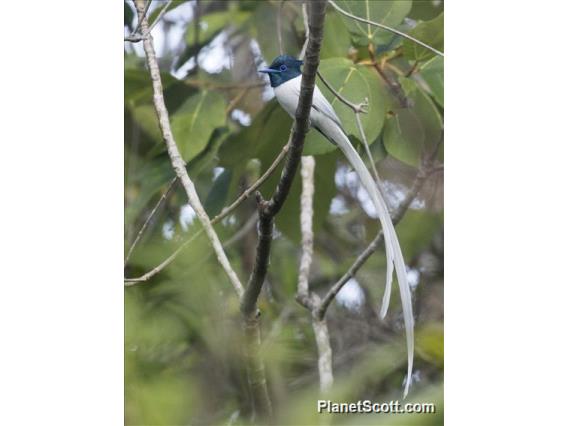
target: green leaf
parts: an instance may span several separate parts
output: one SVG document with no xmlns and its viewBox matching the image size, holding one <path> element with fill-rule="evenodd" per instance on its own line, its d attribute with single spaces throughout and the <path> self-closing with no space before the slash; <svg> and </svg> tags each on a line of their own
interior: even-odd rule
<svg viewBox="0 0 568 426">
<path fill-rule="evenodd" d="M 332 8 L 328 7 L 328 12 L 326 13 L 323 42 L 320 53 L 320 60 L 338 57 L 347 57 L 350 46 L 351 46 L 350 33 L 339 13 L 333 12 Z"/>
<path fill-rule="evenodd" d="M 437 103 L 442 107 L 444 107 L 444 61 L 442 57 L 437 56 L 421 67 L 420 75 L 427 84 L 430 92 Z"/>
<path fill-rule="evenodd" d="M 315 189 L 313 227 L 315 233 L 321 229 L 327 217 L 332 199 L 336 193 L 334 178 L 336 168 L 338 153 L 334 152 L 316 157 L 316 164 L 314 172 L 314 185 Z M 298 243 L 301 239 L 300 224 L 300 205 L 301 183 L 300 170 L 298 170 L 294 178 L 289 195 L 281 210 L 275 219 L 276 227 L 294 242 Z M 266 198 L 271 196 L 280 178 L 282 168 L 282 164 L 259 189 Z M 261 159 L 263 168 L 262 173 L 266 170 L 273 160 L 273 158 Z"/>
<path fill-rule="evenodd" d="M 279 9 L 279 2 L 262 2 L 254 12 L 253 21 L 254 26 L 251 36 L 255 38 L 258 42 L 264 59 L 269 63 L 280 54 L 279 49 L 277 31 L 277 17 Z M 300 50 L 299 43 L 292 27 L 289 23 L 288 13 L 289 15 L 290 2 L 285 2 L 282 13 L 282 40 L 283 50 L 286 54 L 297 56 Z"/>
<path fill-rule="evenodd" d="M 430 20 L 434 18 L 440 14 L 444 9 L 444 1 L 426 0 L 414 0 L 412 3 L 412 8 L 408 15 L 409 18 L 416 20 L 420 20 L 425 21 Z"/>
<path fill-rule="evenodd" d="M 412 2 L 404 0 L 383 1 L 361 0 L 337 0 L 336 3 L 343 9 L 352 14 L 365 19 L 391 27 L 396 28 L 403 20 L 411 10 Z M 392 33 L 375 26 L 354 20 L 352 18 L 342 15 L 343 20 L 351 32 L 353 43 L 357 46 L 366 46 L 370 43 L 379 44 L 386 44 L 392 38 Z"/>
<path fill-rule="evenodd" d="M 444 39 L 444 21 L 443 12 L 439 16 L 432 20 L 420 23 L 408 34 L 421 41 L 438 50 L 443 51 Z M 410 60 L 421 61 L 421 62 L 429 59 L 436 55 L 435 53 L 427 49 L 408 39 L 404 39 L 403 44 L 403 51 L 405 56 Z"/>
<path fill-rule="evenodd" d="M 131 32 L 134 29 L 132 23 L 134 22 L 132 22 L 134 18 L 134 11 L 126 1 L 124 3 L 124 26 L 128 27 Z"/>
<path fill-rule="evenodd" d="M 443 324 L 433 322 L 424 325 L 416 331 L 416 349 L 418 354 L 423 358 L 437 365 L 444 365 L 444 335 Z"/>
<path fill-rule="evenodd" d="M 125 69 L 124 80 L 124 92 L 125 104 L 130 105 L 138 105 L 144 103 L 151 103 L 153 92 L 152 83 L 148 71 L 140 68 L 135 68 L 133 69 Z M 173 84 L 179 81 L 168 73 L 160 73 L 163 87 L 165 90 Z"/>
<path fill-rule="evenodd" d="M 397 159 L 412 166 L 418 166 L 424 154 L 432 151 L 439 140 L 443 126 L 441 116 L 432 100 L 409 78 L 400 82 L 408 90 L 407 95 L 414 105 L 410 108 L 404 109 L 398 108 L 393 111 L 394 115 L 387 118 L 383 137 L 385 147 L 388 153 Z"/>
<path fill-rule="evenodd" d="M 199 93 L 188 98 L 186 102 L 180 107 L 172 117 L 171 124 L 173 134 L 183 159 L 189 161 L 201 152 L 206 146 L 212 134 L 215 129 L 224 125 L 226 121 L 225 110 L 225 103 L 223 98 L 220 94 L 210 91 L 204 90 Z"/>
<path fill-rule="evenodd" d="M 397 232 L 401 247 L 406 259 L 412 259 L 422 251 L 430 246 L 433 238 L 443 225 L 443 216 L 438 213 L 433 213 L 423 209 L 419 210 L 415 210 L 409 209 L 405 214 L 403 218 L 397 227 Z"/>
<path fill-rule="evenodd" d="M 249 12 L 234 10 L 226 10 L 228 11 L 215 12 L 201 17 L 200 21 L 199 42 L 200 46 L 206 45 L 223 30 L 229 27 L 238 27 L 244 23 L 251 15 Z M 190 25 L 187 30 L 186 39 L 188 46 L 192 46 L 196 44 L 195 31 L 194 25 Z"/>
<path fill-rule="evenodd" d="M 215 180 L 207 197 L 204 204 L 204 207 L 209 217 L 212 217 L 218 214 L 226 203 L 227 198 L 232 176 L 231 170 L 227 169 L 222 172 Z"/>
<path fill-rule="evenodd" d="M 349 101 L 358 104 L 368 98 L 368 114 L 361 114 L 361 120 L 368 142 L 372 143 L 377 139 L 383 126 L 386 107 L 384 92 L 378 76 L 367 67 L 354 64 L 349 59 L 335 58 L 321 61 L 319 69 L 326 80 L 332 87 Z M 358 129 L 353 111 L 336 97 L 322 82 L 318 81 L 318 86 L 331 104 L 339 117 L 347 134 L 361 140 L 361 136 Z M 305 155 L 316 155 L 332 151 L 336 147 L 317 132 L 312 130 L 306 138 Z"/>
<path fill-rule="evenodd" d="M 153 105 L 145 104 L 132 108 L 132 115 L 134 119 L 147 135 L 156 141 L 160 141 L 161 143 L 162 137 L 161 130 L 160 130 L 157 116 Z"/>
<path fill-rule="evenodd" d="M 151 26 L 154 24 L 155 20 L 164 8 L 168 5 L 168 1 L 162 1 L 163 4 L 155 8 L 152 12 L 149 17 L 149 25 Z M 189 0 L 175 0 L 169 5 L 168 9 L 163 16 L 165 16 L 173 10 L 187 2 Z"/>
<path fill-rule="evenodd" d="M 128 203 L 124 211 L 125 219 L 125 226 L 129 226 L 135 221 L 146 206 L 158 192 L 161 189 L 175 176 L 174 172 L 167 154 L 163 154 L 144 164 L 128 183 L 128 187 L 136 185 L 135 195 L 132 202 Z"/>
</svg>

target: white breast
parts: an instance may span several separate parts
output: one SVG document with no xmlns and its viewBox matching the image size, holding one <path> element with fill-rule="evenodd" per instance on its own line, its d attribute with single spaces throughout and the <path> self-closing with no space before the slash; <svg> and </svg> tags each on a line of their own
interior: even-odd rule
<svg viewBox="0 0 568 426">
<path fill-rule="evenodd" d="M 283 108 L 290 116 L 294 117 L 297 107 L 301 85 L 301 75 L 280 85 L 274 89 L 275 95 L 278 101 Z"/>
</svg>

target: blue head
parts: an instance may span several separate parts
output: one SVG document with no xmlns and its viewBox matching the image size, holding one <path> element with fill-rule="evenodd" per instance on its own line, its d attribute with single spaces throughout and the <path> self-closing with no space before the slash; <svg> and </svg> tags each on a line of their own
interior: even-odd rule
<svg viewBox="0 0 568 426">
<path fill-rule="evenodd" d="M 287 81 L 301 75 L 301 71 L 300 67 L 304 62 L 291 56 L 285 55 L 281 55 L 276 57 L 269 68 L 259 70 L 259 72 L 266 73 L 269 75 L 271 86 L 274 88 Z"/>
</svg>

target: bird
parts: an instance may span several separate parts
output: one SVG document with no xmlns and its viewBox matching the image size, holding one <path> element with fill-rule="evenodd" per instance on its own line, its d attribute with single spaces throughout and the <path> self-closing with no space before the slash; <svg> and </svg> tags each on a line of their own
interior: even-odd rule
<svg viewBox="0 0 568 426">
<path fill-rule="evenodd" d="M 390 299 L 393 271 L 394 266 L 401 298 L 407 346 L 407 373 L 403 397 L 407 396 L 411 384 L 414 353 L 414 320 L 412 309 L 411 292 L 406 273 L 406 267 L 399 242 L 386 203 L 365 164 L 351 143 L 339 118 L 333 108 L 316 85 L 314 89 L 309 119 L 310 127 L 322 134 L 325 138 L 340 149 L 357 174 L 363 187 L 368 194 L 378 214 L 380 224 L 383 231 L 387 262 L 386 283 L 380 314 L 383 319 L 386 315 Z M 266 68 L 258 70 L 268 76 L 276 98 L 281 107 L 294 119 L 299 100 L 303 61 L 289 55 L 280 55 Z"/>
</svg>

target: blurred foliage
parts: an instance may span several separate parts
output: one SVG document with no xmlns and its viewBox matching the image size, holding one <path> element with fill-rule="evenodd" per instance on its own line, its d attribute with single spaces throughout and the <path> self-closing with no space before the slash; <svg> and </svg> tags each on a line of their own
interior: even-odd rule
<svg viewBox="0 0 568 426">
<path fill-rule="evenodd" d="M 306 36 L 300 1 L 199 1 L 199 20 L 195 20 L 197 1 L 175 1 L 153 31 L 173 133 L 208 215 L 216 215 L 269 167 L 289 138 L 292 120 L 276 103 L 266 78 L 255 71 L 279 53 L 277 30 L 279 10 L 284 52 L 297 56 Z M 255 424 L 244 366 L 239 304 L 205 237 L 199 236 L 163 271 L 148 282 L 125 290 L 125 423 L 130 425 L 227 424 L 242 425 Z M 288 199 L 276 220 L 277 236 L 273 244 L 267 283 L 259 301 L 262 317 L 262 347 L 277 424 L 313 424 L 440 425 L 443 421 L 443 175 L 440 171 L 428 181 L 397 227 L 407 266 L 418 277 L 414 296 L 416 319 L 415 378 L 408 401 L 436 403 L 436 414 L 392 415 L 381 414 L 349 415 L 316 414 L 319 391 L 316 347 L 309 313 L 294 301 L 300 252 L 299 205 L 301 182 L 297 175 Z M 424 156 L 434 152 L 443 136 L 444 99 L 443 59 L 385 30 L 351 20 L 328 6 L 319 69 L 328 82 L 350 102 L 360 103 L 367 99 L 369 112 L 360 118 L 391 207 L 395 208 L 411 186 Z M 405 342 L 400 304 L 394 290 L 388 318 L 381 322 L 376 312 L 384 290 L 385 258 L 382 248 L 366 262 L 357 275 L 358 299 L 342 292 L 327 314 L 333 354 L 335 384 L 327 398 L 340 403 L 367 399 L 376 402 L 401 401 L 406 367 Z M 321 295 L 341 276 L 376 234 L 378 226 L 361 187 L 335 146 L 313 131 L 308 134 L 304 153 L 316 157 L 314 213 L 314 260 L 310 276 L 310 287 Z M 124 105 L 125 131 L 125 252 L 174 176 L 152 103 L 152 89 L 141 46 L 125 43 Z M 177 184 L 150 222 L 125 269 L 126 277 L 140 276 L 163 261 L 199 229 L 183 191 Z M 337 0 L 339 7 L 365 18 L 390 25 L 443 51 L 443 1 L 405 1 Z M 245 283 L 254 262 L 257 230 L 250 219 L 257 208 L 252 196 L 215 227 L 238 274 Z M 367 161 L 353 112 L 337 99 L 320 81 L 318 86 L 333 105 L 355 147 Z M 125 2 L 125 34 L 138 24 L 131 1 Z M 279 180 L 281 165 L 259 189 L 268 198 Z M 148 14 L 153 22 L 166 2 L 154 0 Z M 438 147 L 437 165 L 442 165 L 443 149 Z"/>
</svg>

